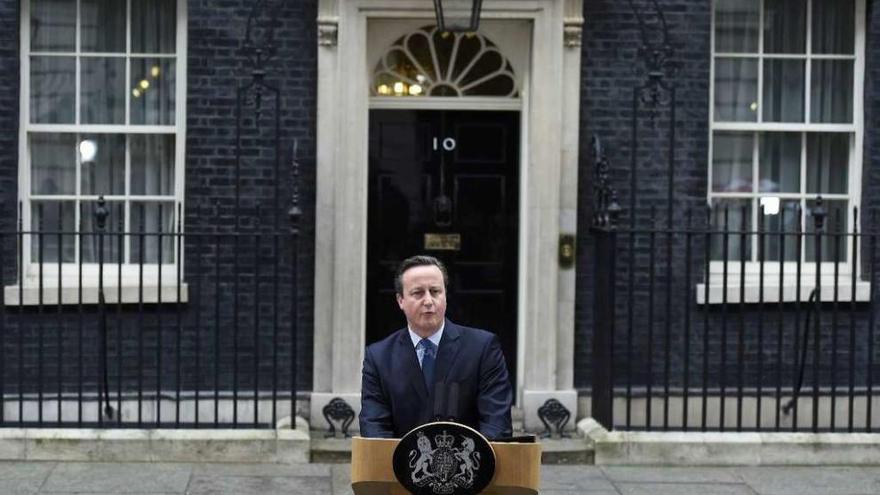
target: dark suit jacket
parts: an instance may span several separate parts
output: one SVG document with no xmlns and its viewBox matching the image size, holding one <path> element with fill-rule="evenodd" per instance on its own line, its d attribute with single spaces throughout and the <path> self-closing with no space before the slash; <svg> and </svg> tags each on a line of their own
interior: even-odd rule
<svg viewBox="0 0 880 495">
<path fill-rule="evenodd" d="M 498 338 L 493 334 L 482 330 L 460 326 L 446 320 L 435 364 L 435 382 L 446 384 L 458 383 L 458 399 L 451 409 L 458 421 L 476 429 L 489 438 L 507 437 L 512 434 L 511 414 L 512 392 L 507 369 Z M 359 418 L 361 435 L 365 437 L 400 437 L 415 427 L 434 420 L 436 387 L 426 387 L 416 353 L 407 329 L 403 328 L 386 338 L 367 347 L 363 364 L 362 407 Z"/>
</svg>

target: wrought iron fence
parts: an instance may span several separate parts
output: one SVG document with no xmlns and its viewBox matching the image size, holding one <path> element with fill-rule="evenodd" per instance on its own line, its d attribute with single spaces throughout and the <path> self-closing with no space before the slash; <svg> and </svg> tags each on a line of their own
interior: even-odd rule
<svg viewBox="0 0 880 495">
<path fill-rule="evenodd" d="M 158 217 L 170 220 L 149 225 L 150 212 L 132 206 L 127 230 L 119 215 L 114 223 L 110 202 L 100 198 L 90 211 L 80 211 L 77 229 L 64 231 L 60 219 L 64 212 L 43 211 L 44 205 L 32 211 L 31 229 L 19 220 L 16 230 L 0 232 L 0 285 L 5 299 L 0 307 L 0 426 L 29 427 L 160 427 L 165 428 L 272 427 L 295 410 L 297 369 L 297 248 L 299 208 L 290 209 L 290 225 L 262 225 L 257 221 L 231 224 L 204 230 L 184 230 L 180 207 L 156 205 Z M 219 204 L 210 208 L 198 207 L 195 218 L 222 218 Z M 57 213 L 57 226 L 47 220 Z"/>
<path fill-rule="evenodd" d="M 757 211 L 719 206 L 687 211 L 674 221 L 659 220 L 653 208 L 640 222 L 617 222 L 622 210 L 609 183 L 607 165 L 597 149 L 594 231 L 593 415 L 606 426 L 617 429 L 731 431 L 874 431 L 880 423 L 880 403 L 874 388 L 878 370 L 875 294 L 878 232 L 875 214 L 860 219 L 858 208 L 829 209 L 821 197 L 804 199 L 804 206 L 770 211 L 762 205 Z"/>
</svg>

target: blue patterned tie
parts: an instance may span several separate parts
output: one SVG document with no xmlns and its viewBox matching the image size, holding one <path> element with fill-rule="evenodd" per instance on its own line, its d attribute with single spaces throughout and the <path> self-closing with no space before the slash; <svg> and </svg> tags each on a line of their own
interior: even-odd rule
<svg viewBox="0 0 880 495">
<path fill-rule="evenodd" d="M 436 352 L 435 353 L 436 347 L 429 339 L 425 338 L 420 341 L 419 344 L 423 350 L 423 356 L 421 364 L 423 374 L 426 386 L 429 394 L 432 393 L 432 389 L 434 382 L 434 371 Z"/>
</svg>

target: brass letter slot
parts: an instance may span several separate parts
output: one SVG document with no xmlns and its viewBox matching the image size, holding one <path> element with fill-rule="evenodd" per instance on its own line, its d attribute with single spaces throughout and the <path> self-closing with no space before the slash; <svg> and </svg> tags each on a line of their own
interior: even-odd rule
<svg viewBox="0 0 880 495">
<path fill-rule="evenodd" d="M 461 235 L 458 233 L 426 233 L 424 236 L 424 250 L 460 251 L 461 247 Z"/>
</svg>

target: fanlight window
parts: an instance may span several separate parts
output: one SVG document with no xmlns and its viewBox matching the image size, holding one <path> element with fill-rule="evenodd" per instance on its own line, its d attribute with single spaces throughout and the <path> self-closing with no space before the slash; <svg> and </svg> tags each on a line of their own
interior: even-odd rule
<svg viewBox="0 0 880 495">
<path fill-rule="evenodd" d="M 444 97 L 485 96 L 518 97 L 518 91 L 514 72 L 510 63 L 501 53 L 496 45 L 480 34 L 470 33 L 442 33 L 434 26 L 426 26 L 400 38 L 392 44 L 375 67 L 373 82 L 371 89 L 373 96 L 401 97 L 410 96 L 439 96 Z"/>
</svg>

